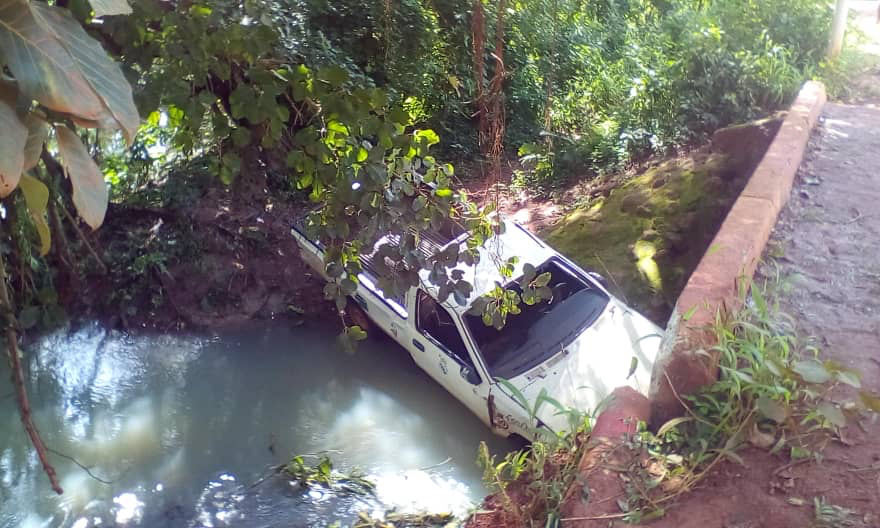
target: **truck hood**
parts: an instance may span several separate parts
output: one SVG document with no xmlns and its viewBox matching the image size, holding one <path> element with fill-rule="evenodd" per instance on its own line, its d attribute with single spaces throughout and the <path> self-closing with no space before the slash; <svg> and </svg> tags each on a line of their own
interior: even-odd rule
<svg viewBox="0 0 880 528">
<path fill-rule="evenodd" d="M 540 365 L 509 381 L 525 396 L 533 407 L 543 388 L 546 394 L 565 406 L 592 416 L 600 405 L 616 387 L 629 386 L 647 396 L 650 384 L 652 370 L 662 338 L 663 330 L 616 300 L 612 299 L 598 319 L 563 350 Z M 537 418 L 555 432 L 567 431 L 570 427 L 568 417 L 553 405 L 545 403 L 539 407 Z"/>
</svg>

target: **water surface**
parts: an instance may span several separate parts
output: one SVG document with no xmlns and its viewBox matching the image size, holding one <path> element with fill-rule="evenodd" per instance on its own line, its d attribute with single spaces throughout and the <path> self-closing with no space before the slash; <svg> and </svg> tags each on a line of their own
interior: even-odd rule
<svg viewBox="0 0 880 528">
<path fill-rule="evenodd" d="M 50 448 L 73 457 L 110 485 L 97 481 L 70 460 L 52 455 L 65 495 L 53 494 L 20 424 L 8 382 L 0 390 L 0 528 L 121 526 L 214 527 L 325 526 L 338 519 L 345 525 L 360 511 L 419 510 L 464 512 L 485 493 L 474 458 L 479 440 L 487 440 L 496 452 L 512 449 L 513 444 L 494 437 L 482 423 L 414 365 L 404 350 L 387 339 L 369 339 L 353 357 L 338 350 L 331 330 L 275 324 L 214 336 L 128 336 L 91 325 L 74 333 L 58 332 L 29 347 L 28 375 L 35 420 Z M 285 462 L 291 455 L 328 451 L 336 467 L 344 471 L 360 468 L 378 484 L 376 497 L 345 496 L 325 489 L 300 490 L 275 477 L 253 487 L 271 466 Z M 0 379 L 9 379 L 4 364 Z"/>
</svg>

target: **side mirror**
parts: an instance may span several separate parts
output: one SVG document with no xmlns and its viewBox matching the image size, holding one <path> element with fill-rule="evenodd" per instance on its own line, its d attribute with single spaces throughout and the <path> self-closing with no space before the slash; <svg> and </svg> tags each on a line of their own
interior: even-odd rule
<svg viewBox="0 0 880 528">
<path fill-rule="evenodd" d="M 588 275 L 602 286 L 603 288 L 608 289 L 610 288 L 608 282 L 605 277 L 600 274 L 596 272 L 588 272 Z"/>
<path fill-rule="evenodd" d="M 479 375 L 476 371 L 465 365 L 462 365 L 460 371 L 461 376 L 472 385 L 481 385 L 482 381 Z"/>
</svg>

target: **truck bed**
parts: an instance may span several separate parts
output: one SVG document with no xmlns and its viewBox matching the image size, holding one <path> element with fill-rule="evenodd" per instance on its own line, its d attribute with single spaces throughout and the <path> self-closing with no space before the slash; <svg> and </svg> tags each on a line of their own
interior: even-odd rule
<svg viewBox="0 0 880 528">
<path fill-rule="evenodd" d="M 378 248 L 383 245 L 388 245 L 393 248 L 397 248 L 400 243 L 400 235 L 388 235 L 379 239 L 369 253 L 361 253 L 359 257 L 362 268 L 361 275 L 367 278 L 373 290 L 388 300 L 396 303 L 401 307 L 405 306 L 405 300 L 403 295 L 389 295 L 379 290 L 377 286 L 380 274 L 377 269 Z M 447 229 L 445 233 L 433 231 L 422 231 L 410 230 L 413 234 L 417 233 L 419 242 L 418 251 L 427 259 L 441 251 L 451 242 L 455 240 L 465 232 L 459 228 L 455 226 Z M 294 224 L 294 228 L 305 237 L 308 232 L 306 226 L 307 214 L 300 216 Z M 308 237 L 319 249 L 323 250 L 321 243 Z"/>
</svg>

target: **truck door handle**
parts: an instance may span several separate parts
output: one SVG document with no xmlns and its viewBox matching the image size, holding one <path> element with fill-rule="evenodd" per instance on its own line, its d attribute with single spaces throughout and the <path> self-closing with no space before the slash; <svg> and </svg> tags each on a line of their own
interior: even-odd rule
<svg viewBox="0 0 880 528">
<path fill-rule="evenodd" d="M 413 339 L 412 342 L 415 347 L 419 350 L 423 352 L 425 351 L 424 345 L 420 342 L 415 339 Z"/>
</svg>

